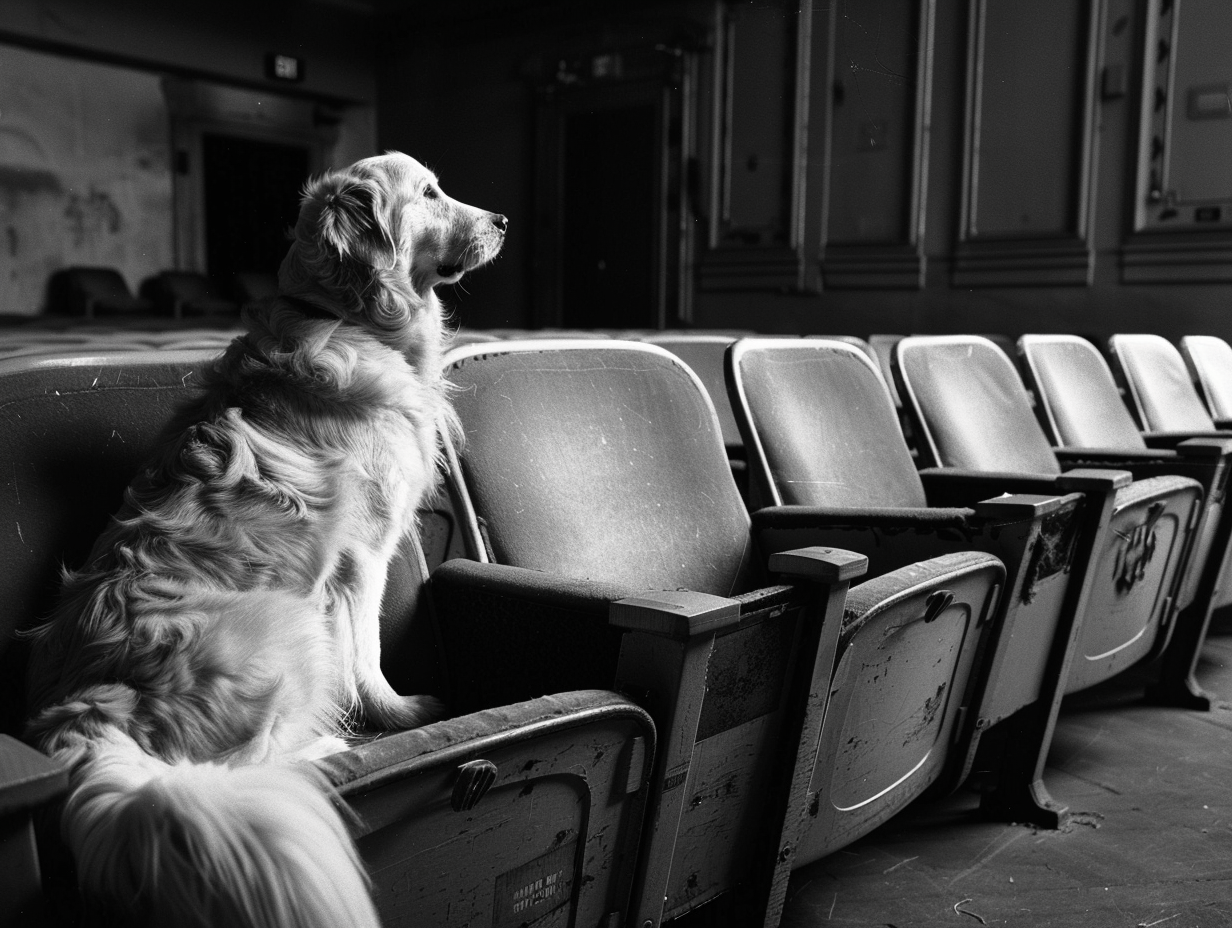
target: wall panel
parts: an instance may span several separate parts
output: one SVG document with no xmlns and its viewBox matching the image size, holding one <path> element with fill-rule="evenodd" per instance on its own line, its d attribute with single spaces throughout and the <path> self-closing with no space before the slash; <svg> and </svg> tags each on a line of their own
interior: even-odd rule
<svg viewBox="0 0 1232 928">
<path fill-rule="evenodd" d="M 1097 138 L 1096 73 L 1102 29 L 1102 0 L 1040 0 L 1027 4 L 1002 0 L 971 0 L 969 8 L 968 65 L 962 217 L 954 264 L 954 283 L 960 286 L 1090 284 L 1093 257 L 1089 240 L 1093 165 Z"/>
<path fill-rule="evenodd" d="M 922 247 L 929 141 L 935 0 L 835 0 L 825 12 L 823 55 L 827 65 L 825 86 L 818 80 L 818 92 L 826 95 L 825 133 L 814 157 L 825 159 L 824 213 L 821 267 L 825 287 L 922 287 L 925 262 Z"/>
</svg>

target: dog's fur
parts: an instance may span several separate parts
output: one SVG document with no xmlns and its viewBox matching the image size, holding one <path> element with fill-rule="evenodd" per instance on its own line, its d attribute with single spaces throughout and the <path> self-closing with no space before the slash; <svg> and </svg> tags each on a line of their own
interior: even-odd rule
<svg viewBox="0 0 1232 928">
<path fill-rule="evenodd" d="M 71 766 L 71 785 L 61 829 L 76 859 L 82 891 L 97 906 L 121 906 L 136 923 L 163 925 L 340 926 L 378 924 L 363 869 L 338 812 L 308 761 L 342 749 L 357 713 L 380 729 L 405 729 L 438 717 L 442 709 L 432 697 L 396 695 L 379 670 L 378 614 L 387 568 L 436 472 L 439 432 L 453 422 L 439 363 L 448 337 L 434 288 L 495 257 L 503 242 L 506 218 L 448 199 L 431 173 L 406 155 L 388 153 L 309 183 L 274 301 L 247 312 L 247 330 L 202 377 L 203 389 L 171 426 L 156 458 L 127 491 L 123 505 L 82 569 L 66 576 L 57 610 L 33 634 L 30 739 Z"/>
</svg>

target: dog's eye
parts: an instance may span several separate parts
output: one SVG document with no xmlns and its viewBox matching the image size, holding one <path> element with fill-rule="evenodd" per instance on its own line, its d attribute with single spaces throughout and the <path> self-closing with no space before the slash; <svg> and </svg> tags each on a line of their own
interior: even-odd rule
<svg viewBox="0 0 1232 928">
<path fill-rule="evenodd" d="M 437 199 L 439 195 L 435 187 L 429 185 L 424 187 L 422 194 L 426 199 Z"/>
</svg>

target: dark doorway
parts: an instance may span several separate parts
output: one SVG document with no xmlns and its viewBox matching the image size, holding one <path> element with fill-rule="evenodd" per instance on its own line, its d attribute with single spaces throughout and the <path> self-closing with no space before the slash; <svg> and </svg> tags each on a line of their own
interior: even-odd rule
<svg viewBox="0 0 1232 928">
<path fill-rule="evenodd" d="M 203 153 L 206 251 L 207 271 L 217 279 L 224 280 L 236 273 L 275 273 L 289 248 L 288 231 L 296 221 L 301 190 L 309 175 L 309 149 L 305 146 L 273 143 L 217 134 L 205 134 L 202 139 Z"/>
<path fill-rule="evenodd" d="M 561 239 L 562 274 L 561 279 L 562 325 L 572 328 L 658 328 L 658 302 L 655 261 L 656 187 L 656 106 L 643 105 L 569 113 L 564 117 L 563 224 Z"/>
</svg>

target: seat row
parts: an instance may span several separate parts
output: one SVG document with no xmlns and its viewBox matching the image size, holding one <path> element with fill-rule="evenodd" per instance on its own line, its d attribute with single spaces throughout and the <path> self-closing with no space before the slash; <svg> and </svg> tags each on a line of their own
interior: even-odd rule
<svg viewBox="0 0 1232 928">
<path fill-rule="evenodd" d="M 60 269 L 49 276 L 47 292 L 47 311 L 53 315 L 103 319 L 114 322 L 132 319 L 148 321 L 151 316 L 171 318 L 235 317 L 243 304 L 276 293 L 276 282 L 273 274 L 253 273 L 234 274 L 225 282 L 219 282 L 204 273 L 178 270 L 164 270 L 143 280 L 135 296 L 118 269 L 107 267 L 78 266 Z"/>
<path fill-rule="evenodd" d="M 466 442 L 447 451 L 446 489 L 392 568 L 382 613 L 383 670 L 399 691 L 445 694 L 456 718 L 368 742 L 320 764 L 357 815 L 357 838 L 386 924 L 658 925 L 722 897 L 732 924 L 776 924 L 791 869 L 842 848 L 917 798 L 980 777 L 985 813 L 1054 827 L 1064 818 L 1041 777 L 1061 696 L 1162 654 L 1159 700 L 1200 706 L 1192 670 L 1227 557 L 1230 523 L 1223 510 L 1228 447 L 1220 436 L 1187 439 L 1165 454 L 1060 454 L 1044 438 L 1013 363 L 986 339 L 904 339 L 895 347 L 895 378 L 929 459 L 917 470 L 884 377 L 860 345 L 828 339 L 756 339 L 723 342 L 730 407 L 748 461 L 748 499 L 737 488 L 715 404 L 692 368 L 662 346 L 618 339 L 475 341 L 446 357 Z M 23 646 L 9 635 L 47 611 L 60 563 L 80 563 L 209 351 L 148 351 L 0 359 L 1 472 L 0 547 L 10 568 L 0 580 L 8 606 L 0 650 L 0 732 L 21 731 Z M 73 893 L 49 891 L 69 870 L 52 865 L 41 883 L 29 847 L 32 814 L 63 790 L 63 773 L 11 738 L 0 740 L 0 804 L 15 865 L 0 879 L 14 912 L 66 905 Z M 44 860 L 54 861 L 54 826 L 39 831 Z"/>
</svg>

